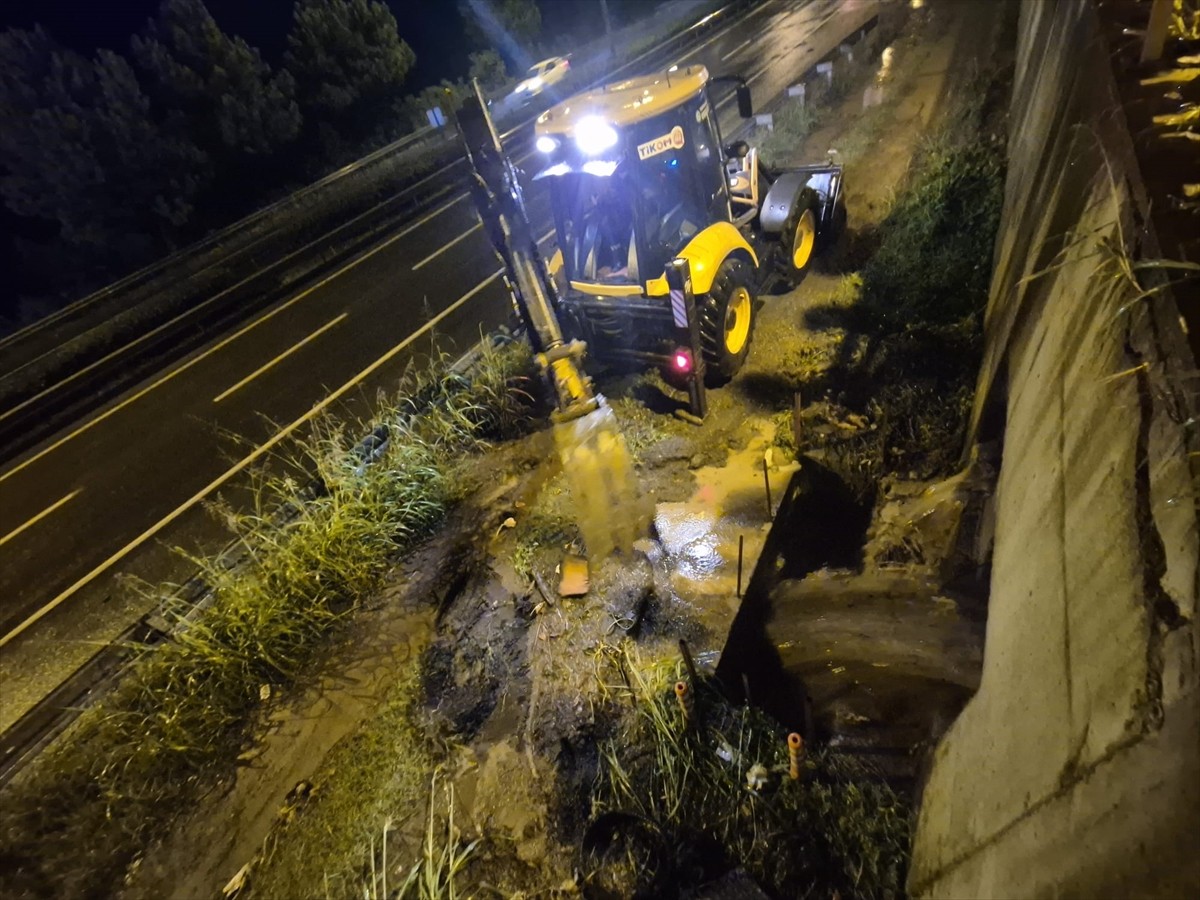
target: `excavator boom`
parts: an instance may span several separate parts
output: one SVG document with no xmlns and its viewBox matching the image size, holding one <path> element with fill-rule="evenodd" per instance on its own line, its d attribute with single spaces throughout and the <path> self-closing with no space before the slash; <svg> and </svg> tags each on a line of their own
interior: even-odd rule
<svg viewBox="0 0 1200 900">
<path fill-rule="evenodd" d="M 458 112 L 458 125 L 473 171 L 471 194 L 494 249 L 504 264 L 506 283 L 542 369 L 554 387 L 557 403 L 556 420 L 565 421 L 594 412 L 600 404 L 582 370 L 582 358 L 587 346 L 578 341 L 565 342 L 556 312 L 558 298 L 527 216 L 519 172 L 506 155 L 477 82 L 472 95 Z"/>
<path fill-rule="evenodd" d="M 473 172 L 471 193 L 483 224 L 504 267 L 506 282 L 544 375 L 554 390 L 557 408 L 553 416 L 555 444 L 571 490 L 576 520 L 592 561 L 602 561 L 615 550 L 628 551 L 647 528 L 650 513 L 636 486 L 628 450 L 610 407 L 594 392 L 581 364 L 587 347 L 581 340 L 566 341 L 556 311 L 559 300 L 528 219 L 518 171 L 506 155 L 477 82 L 473 94 L 458 112 L 458 125 Z"/>
</svg>

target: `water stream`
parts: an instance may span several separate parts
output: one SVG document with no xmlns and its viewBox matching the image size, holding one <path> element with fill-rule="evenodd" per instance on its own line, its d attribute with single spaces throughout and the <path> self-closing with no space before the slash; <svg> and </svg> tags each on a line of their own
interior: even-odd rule
<svg viewBox="0 0 1200 900">
<path fill-rule="evenodd" d="M 615 551 L 630 552 L 635 541 L 647 533 L 651 515 L 651 506 L 639 491 L 628 449 L 612 409 L 602 403 L 596 411 L 574 420 L 554 425 L 555 442 L 571 493 L 574 515 L 584 539 L 590 559 L 598 563 Z"/>
</svg>

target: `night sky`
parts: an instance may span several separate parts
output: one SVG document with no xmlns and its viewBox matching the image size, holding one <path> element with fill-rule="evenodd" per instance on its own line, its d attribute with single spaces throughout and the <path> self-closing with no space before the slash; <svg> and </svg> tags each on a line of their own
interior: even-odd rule
<svg viewBox="0 0 1200 900">
<path fill-rule="evenodd" d="M 0 5 L 0 29 L 11 26 L 28 27 L 40 22 L 58 41 L 87 55 L 99 47 L 128 52 L 129 39 L 157 9 L 159 0 L 8 0 Z M 386 0 L 397 20 L 400 34 L 417 53 L 417 63 L 409 82 L 414 90 L 444 78 L 453 79 L 465 76 L 470 48 L 464 44 L 462 23 L 455 0 Z M 207 7 L 224 31 L 238 35 L 261 50 L 270 63 L 276 64 L 284 51 L 294 0 L 206 0 Z M 593 34 L 602 27 L 596 0 L 538 0 L 543 16 L 544 31 L 562 28 Z M 650 6 L 650 0 L 609 0 L 613 17 L 618 20 L 640 6 Z"/>
</svg>

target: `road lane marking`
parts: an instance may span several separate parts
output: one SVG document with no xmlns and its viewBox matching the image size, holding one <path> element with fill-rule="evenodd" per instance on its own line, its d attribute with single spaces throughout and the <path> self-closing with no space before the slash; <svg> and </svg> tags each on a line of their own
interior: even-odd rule
<svg viewBox="0 0 1200 900">
<path fill-rule="evenodd" d="M 189 360 L 128 398 L 85 423 L 28 459 L 0 474 L 0 483 L 145 395 L 227 345 L 258 325 L 286 309 L 403 237 L 403 231 L 365 252 L 276 308 L 270 311 L 212 347 Z"/>
<path fill-rule="evenodd" d="M 726 54 L 721 57 L 721 61 L 725 61 L 736 54 L 751 43 L 755 37 L 751 37 Z"/>
<path fill-rule="evenodd" d="M 81 493 L 82 487 L 70 493 L 28 520 L 24 523 L 0 539 L 0 547 L 56 510 Z"/>
<path fill-rule="evenodd" d="M 408 226 L 405 229 L 398 233 L 397 237 L 402 237 L 434 218 L 438 215 L 465 199 L 468 195 L 464 193 L 459 195 L 452 200 Z"/>
<path fill-rule="evenodd" d="M 731 23 L 707 41 L 687 53 L 680 61 L 684 61 L 694 56 L 715 41 L 723 37 L 730 31 L 737 26 L 746 24 L 751 19 L 755 17 L 764 10 L 770 7 L 772 3 L 768 2 L 760 5 L 757 9 L 741 18 Z"/>
<path fill-rule="evenodd" d="M 64 590 L 0 639 L 0 648 L 6 645 L 82 588 L 151 538 L 274 447 L 303 425 L 319 414 L 411 344 L 416 339 L 432 329 L 502 274 L 503 269 L 498 269 L 419 329 L 411 334 L 332 393 L 187 500 Z"/>
<path fill-rule="evenodd" d="M 412 271 L 418 270 L 442 253 L 454 246 L 474 232 L 482 227 L 482 222 L 478 222 L 466 231 L 448 242 L 435 251 L 412 266 Z"/>
<path fill-rule="evenodd" d="M 352 261 L 238 331 L 156 380 L 146 387 L 86 422 L 19 464 L 0 474 L 0 483 L 12 476 L 119 411 L 224 347 L 245 333 L 291 306 L 326 284 L 453 206 L 469 196 L 464 192 Z M 734 27 L 747 21 L 771 6 L 769 1 L 738 22 L 734 22 L 683 58 L 687 59 L 721 37 Z M 521 162 L 535 155 L 531 150 L 516 161 Z"/>
<path fill-rule="evenodd" d="M 269 369 L 288 356 L 348 317 L 348 313 L 344 313 L 324 325 L 283 352 L 214 398 L 213 403 L 219 402 L 239 389 Z"/>
</svg>

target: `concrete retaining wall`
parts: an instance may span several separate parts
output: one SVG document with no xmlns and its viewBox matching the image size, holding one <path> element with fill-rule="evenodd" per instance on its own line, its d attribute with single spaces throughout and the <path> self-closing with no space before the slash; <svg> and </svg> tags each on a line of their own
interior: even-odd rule
<svg viewBox="0 0 1200 900">
<path fill-rule="evenodd" d="M 1158 256 L 1147 205 L 1093 6 L 1088 0 L 1022 4 L 1009 145 L 1009 173 L 986 326 L 987 346 L 973 421 L 974 440 L 1002 440 L 1003 456 L 996 492 L 992 582 L 981 688 L 941 742 L 922 801 L 910 885 L 915 895 L 943 897 L 1015 897 L 1186 896 L 1200 889 L 1200 683 L 1196 614 L 1198 545 L 1195 482 L 1195 371 L 1173 300 L 1164 294 L 1137 300 L 1138 288 L 1123 274 L 1121 255 L 1148 260 Z"/>
</svg>

